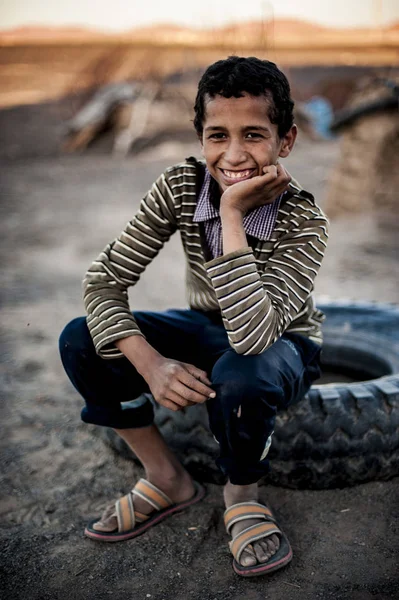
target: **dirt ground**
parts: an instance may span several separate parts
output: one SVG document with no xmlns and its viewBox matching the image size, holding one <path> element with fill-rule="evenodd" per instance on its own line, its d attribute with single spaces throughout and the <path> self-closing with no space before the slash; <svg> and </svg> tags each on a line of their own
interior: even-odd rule
<svg viewBox="0 0 399 600">
<path fill-rule="evenodd" d="M 136 540 L 113 545 L 96 543 L 83 537 L 84 523 L 100 512 L 105 504 L 126 492 L 141 474 L 140 469 L 109 450 L 78 417 L 83 402 L 67 380 L 58 357 L 57 338 L 65 323 L 83 312 L 80 283 L 87 266 L 133 215 L 142 195 L 163 167 L 197 151 L 191 147 L 170 143 L 137 158 L 115 159 L 109 156 L 63 157 L 10 161 L 2 164 L 0 213 L 2 270 L 1 437 L 1 589 L 4 600 L 104 600 L 112 597 L 139 600 L 311 600 L 315 599 L 356 600 L 399 598 L 399 531 L 398 478 L 340 490 L 299 491 L 270 486 L 263 488 L 293 546 L 294 560 L 288 568 L 268 577 L 243 580 L 233 573 L 222 521 L 222 488 L 210 484 L 205 501 L 161 524 Z M 399 272 L 397 232 L 387 231 L 369 214 L 359 219 L 342 216 L 332 222 L 330 246 L 315 289 L 319 295 L 399 302 Z M 178 236 L 173 237 L 130 296 L 134 308 L 154 309 L 185 306 L 182 253 Z M 295 176 L 323 202 L 327 179 L 338 152 L 337 142 L 311 143 L 303 140 L 286 164 Z"/>
</svg>

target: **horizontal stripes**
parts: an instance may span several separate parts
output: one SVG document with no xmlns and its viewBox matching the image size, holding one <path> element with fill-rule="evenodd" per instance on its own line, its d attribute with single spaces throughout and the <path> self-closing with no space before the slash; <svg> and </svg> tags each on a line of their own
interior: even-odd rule
<svg viewBox="0 0 399 600">
<path fill-rule="evenodd" d="M 244 502 L 233 505 L 224 512 L 224 523 L 228 534 L 232 526 L 236 523 L 242 520 L 253 519 L 271 520 L 274 521 L 272 513 L 267 507 L 255 502 Z"/>
<path fill-rule="evenodd" d="M 204 254 L 199 224 L 193 221 L 196 208 L 197 177 L 201 170 L 193 158 L 169 168 L 160 176 L 143 199 L 135 216 L 128 222 L 118 238 L 106 246 L 89 268 L 83 283 L 87 321 L 97 352 L 106 359 L 123 356 L 113 342 L 129 335 L 141 335 L 128 303 L 128 288 L 136 284 L 147 267 L 175 231 L 179 229 L 187 262 L 186 279 L 187 297 L 191 308 L 207 311 L 220 310 L 232 348 L 242 355 L 263 352 L 285 331 L 299 332 L 320 343 L 322 314 L 315 308 L 312 296 L 314 282 L 324 254 L 327 238 L 327 219 L 310 195 L 302 191 L 294 181 L 280 203 L 275 226 L 268 240 L 257 239 L 254 248 L 248 247 L 206 262 Z"/>
<path fill-rule="evenodd" d="M 158 511 L 164 509 L 173 504 L 172 500 L 165 494 L 155 486 L 148 481 L 144 479 L 140 479 L 132 491 L 132 495 L 136 495 L 151 505 L 154 509 Z"/>
</svg>

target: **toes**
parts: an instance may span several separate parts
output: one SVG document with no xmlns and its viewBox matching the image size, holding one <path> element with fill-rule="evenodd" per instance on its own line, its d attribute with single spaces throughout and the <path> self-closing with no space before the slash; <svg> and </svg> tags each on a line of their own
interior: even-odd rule
<svg viewBox="0 0 399 600">
<path fill-rule="evenodd" d="M 107 506 L 103 512 L 100 518 L 100 521 L 103 522 L 107 521 L 113 514 L 115 511 L 115 505 L 113 504 L 108 506 Z"/>
<path fill-rule="evenodd" d="M 256 558 L 259 563 L 264 563 L 268 561 L 277 551 L 280 545 L 280 541 L 277 535 L 273 535 L 260 541 L 253 545 L 255 553 Z"/>
<path fill-rule="evenodd" d="M 105 520 L 101 520 L 97 522 L 92 525 L 93 529 L 100 531 L 107 532 L 111 532 L 117 529 L 118 527 L 117 519 L 116 517 L 112 517 Z"/>
<path fill-rule="evenodd" d="M 117 519 L 115 515 L 115 505 L 109 505 L 104 511 L 100 518 L 97 522 L 92 525 L 93 529 L 104 532 L 112 532 L 118 528 L 118 524 Z"/>
<path fill-rule="evenodd" d="M 243 551 L 240 558 L 240 564 L 243 566 L 253 566 L 258 563 L 257 562 L 257 558 L 255 554 L 254 549 L 252 545 L 248 545 Z"/>
<path fill-rule="evenodd" d="M 258 562 L 261 563 L 265 562 L 268 558 L 267 545 L 265 548 L 265 544 L 261 542 L 258 542 L 254 544 L 254 549 L 256 557 Z"/>
<path fill-rule="evenodd" d="M 267 538 L 266 542 L 268 547 L 268 552 L 269 550 L 270 555 L 274 555 L 277 549 L 274 542 L 271 538 Z"/>
<path fill-rule="evenodd" d="M 264 540 L 260 542 L 264 551 L 265 556 L 266 558 L 261 562 L 266 562 L 272 555 L 269 549 L 268 545 L 265 540 Z"/>
<path fill-rule="evenodd" d="M 276 552 L 279 549 L 280 545 L 280 539 L 278 535 L 274 534 L 270 536 L 270 539 L 273 541 L 276 548 Z"/>
</svg>

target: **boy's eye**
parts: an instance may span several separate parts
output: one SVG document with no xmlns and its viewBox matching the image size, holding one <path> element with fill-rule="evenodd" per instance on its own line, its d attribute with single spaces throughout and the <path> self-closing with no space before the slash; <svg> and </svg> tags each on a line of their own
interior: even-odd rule
<svg viewBox="0 0 399 600">
<path fill-rule="evenodd" d="M 217 132 L 209 135 L 209 139 L 224 139 L 225 137 L 225 133 L 221 132 Z"/>
<path fill-rule="evenodd" d="M 263 137 L 260 133 L 256 132 L 248 132 L 247 134 L 247 138 L 253 139 L 256 138 L 261 138 Z"/>
</svg>

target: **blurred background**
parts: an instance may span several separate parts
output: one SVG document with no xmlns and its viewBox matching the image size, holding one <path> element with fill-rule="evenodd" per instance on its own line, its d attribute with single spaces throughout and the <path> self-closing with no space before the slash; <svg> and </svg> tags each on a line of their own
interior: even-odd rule
<svg viewBox="0 0 399 600">
<path fill-rule="evenodd" d="M 132 216 L 131 198 L 136 203 L 163 167 L 200 152 L 192 124 L 197 81 L 208 64 L 231 54 L 254 55 L 275 61 L 288 76 L 296 104 L 296 119 L 300 132 L 296 148 L 285 164 L 302 185 L 314 194 L 332 220 L 331 244 L 318 283 L 318 293 L 375 299 L 398 300 L 398 229 L 399 149 L 399 3 L 395 0 L 368 0 L 361 3 L 345 0 L 312 2 L 249 0 L 242 2 L 205 0 L 192 8 L 181 0 L 138 2 L 115 0 L 112 5 L 102 0 L 61 0 L 56 4 L 28 0 L 3 0 L 0 10 L 0 159 L 6 166 L 4 179 L 14 211 L 19 201 L 27 211 L 53 213 L 68 205 L 67 221 L 56 221 L 72 244 L 85 246 L 73 255 L 78 262 L 74 276 L 78 279 L 99 248 L 118 233 L 123 222 Z M 98 226 L 105 233 L 82 239 L 81 230 L 92 196 L 97 215 L 106 210 L 110 195 L 115 209 Z M 184 279 L 177 276 L 173 304 L 184 304 Z M 14 263 L 9 282 L 16 295 L 20 279 Z M 41 231 L 35 239 L 46 255 L 48 250 Z M 77 224 L 70 213 L 73 204 L 72 216 L 80 212 Z M 61 266 L 72 265 L 72 257 Z M 154 299 L 158 307 L 162 293 Z"/>
<path fill-rule="evenodd" d="M 333 5 L 327 0 L 316 2 L 249 0 L 245 3 L 207 0 L 190 9 L 183 0 L 141 3 L 117 0 L 110 4 L 102 0 L 96 3 L 91 0 L 62 0 L 56 4 L 25 0 L 3 0 L 0 10 L 0 107 L 2 111 L 1 157 L 15 158 L 51 155 L 61 150 L 73 151 L 100 146 L 102 150 L 125 152 L 159 144 L 161 137 L 194 140 L 190 119 L 197 79 L 208 64 L 229 54 L 254 55 L 274 61 L 288 74 L 297 104 L 298 120 L 308 135 L 330 138 L 329 127 L 336 113 L 353 102 L 354 93 L 362 88 L 362 101 L 374 93 L 365 89 L 373 83 L 384 87 L 379 95 L 390 94 L 385 82 L 397 74 L 399 37 L 399 8 L 396 0 L 367 0 L 358 5 L 354 1 L 337 0 Z M 140 95 L 140 111 L 132 118 L 132 106 Z M 107 141 L 99 139 L 107 127 L 113 130 Z M 128 136 L 120 132 L 127 128 L 131 130 Z M 96 97 L 98 105 L 89 104 Z"/>
<path fill-rule="evenodd" d="M 125 492 L 127 463 L 119 457 L 110 458 L 109 450 L 78 420 L 82 401 L 67 380 L 57 354 L 58 335 L 68 321 L 84 313 L 80 283 L 88 266 L 133 216 L 145 191 L 166 167 L 200 152 L 192 124 L 196 84 L 208 64 L 229 54 L 253 55 L 275 61 L 290 79 L 300 137 L 284 166 L 313 195 L 331 219 L 329 247 L 316 283 L 316 296 L 399 303 L 399 0 L 202 0 L 192 4 L 181 0 L 2 0 L 0 4 L 0 248 L 3 263 L 0 282 L 2 355 L 0 364 L 2 495 L 0 513 L 11 540 L 4 545 L 8 598 L 107 598 L 108 589 L 153 598 L 214 598 L 218 589 L 225 592 L 223 598 L 250 598 L 254 600 L 270 596 L 234 587 L 238 584 L 223 567 L 212 574 L 214 556 L 226 562 L 222 547 L 223 530 L 216 528 L 220 509 L 217 499 L 209 500 L 203 528 L 186 533 L 185 544 L 177 559 L 181 588 L 169 558 L 183 540 L 170 526 L 166 533 L 177 543 L 166 549 L 156 532 L 141 542 L 132 573 L 131 547 L 91 555 L 80 535 L 84 523 L 119 493 Z M 358 489 L 325 492 L 271 490 L 272 499 L 292 516 L 291 531 L 303 522 L 302 534 L 308 536 L 301 557 L 288 576 L 297 583 L 267 582 L 267 594 L 274 598 L 397 598 L 397 560 L 387 549 L 395 530 L 390 520 L 395 500 L 393 483 L 374 482 Z M 178 235 L 173 237 L 130 294 L 132 309 L 164 309 L 185 306 L 184 259 Z M 147 549 L 165 561 L 159 575 L 148 579 Z M 198 555 L 207 577 L 193 578 L 188 564 Z M 95 580 L 86 579 L 90 557 L 96 556 Z M 352 518 L 361 501 L 363 521 Z M 209 584 L 208 596 L 197 591 Z M 321 527 L 312 540 L 312 526 Z M 304 537 L 293 539 L 299 549 Z M 87 594 L 81 595 L 82 576 Z M 20 576 L 20 564 L 24 563 L 24 577 Z M 350 595 L 339 590 L 359 590 Z"/>
</svg>

